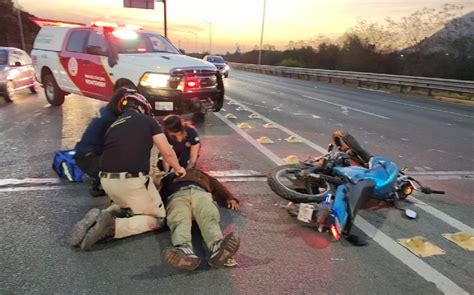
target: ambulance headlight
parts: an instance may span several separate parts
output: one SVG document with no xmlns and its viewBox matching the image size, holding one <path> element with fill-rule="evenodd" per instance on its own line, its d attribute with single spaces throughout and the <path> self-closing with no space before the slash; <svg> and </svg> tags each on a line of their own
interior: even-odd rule
<svg viewBox="0 0 474 295">
<path fill-rule="evenodd" d="M 164 88 L 168 87 L 170 78 L 170 75 L 164 74 L 151 73 L 147 73 L 141 78 L 140 83 L 141 85 L 148 88 Z"/>
</svg>

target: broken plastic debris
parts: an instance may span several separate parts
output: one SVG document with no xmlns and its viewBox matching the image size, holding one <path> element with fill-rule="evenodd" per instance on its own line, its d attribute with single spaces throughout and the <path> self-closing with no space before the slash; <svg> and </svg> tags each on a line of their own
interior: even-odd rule
<svg viewBox="0 0 474 295">
<path fill-rule="evenodd" d="M 239 111 L 245 111 L 247 110 L 243 107 L 237 107 L 236 110 Z"/>
<path fill-rule="evenodd" d="M 302 142 L 301 139 L 296 136 L 292 136 L 294 135 L 290 136 L 287 138 L 285 140 L 290 143 L 300 143 Z"/>
<path fill-rule="evenodd" d="M 263 144 L 269 144 L 274 143 L 269 137 L 263 136 L 257 139 L 257 141 L 258 143 Z"/>
<path fill-rule="evenodd" d="M 293 155 L 290 155 L 282 160 L 288 164 L 299 164 L 300 162 L 299 158 L 297 156 Z"/>
<path fill-rule="evenodd" d="M 247 123 L 241 123 L 237 126 L 241 129 L 246 129 L 253 128 Z"/>
<path fill-rule="evenodd" d="M 449 233 L 443 234 L 443 238 L 444 237 L 457 245 L 462 248 L 469 251 L 474 251 L 474 236 L 471 235 L 465 232 L 458 232 L 453 234 Z"/>
<path fill-rule="evenodd" d="M 224 266 L 229 267 L 233 267 L 238 266 L 238 264 L 235 259 L 231 257 L 232 258 L 228 258 L 228 259 L 224 264 Z"/>
<path fill-rule="evenodd" d="M 224 116 L 224 117 L 228 119 L 237 119 L 237 117 L 231 113 L 229 113 Z"/>
<path fill-rule="evenodd" d="M 273 129 L 278 128 L 271 123 L 267 123 L 263 125 L 263 127 L 269 129 Z"/>
<path fill-rule="evenodd" d="M 253 119 L 257 119 L 262 118 L 257 114 L 252 114 L 247 117 Z"/>
<path fill-rule="evenodd" d="M 233 102 L 235 101 L 229 100 L 227 104 L 230 105 L 235 105 L 238 103 Z"/>
<path fill-rule="evenodd" d="M 419 236 L 416 236 L 411 238 L 405 239 L 399 239 L 398 241 L 401 245 L 405 247 L 410 251 L 417 256 L 422 257 L 428 257 L 436 255 L 441 255 L 445 254 L 445 251 L 429 242 L 423 237 Z"/>
</svg>

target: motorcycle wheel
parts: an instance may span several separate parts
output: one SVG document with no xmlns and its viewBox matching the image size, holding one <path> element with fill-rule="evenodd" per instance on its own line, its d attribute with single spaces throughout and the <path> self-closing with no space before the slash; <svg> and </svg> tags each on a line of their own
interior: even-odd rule
<svg viewBox="0 0 474 295">
<path fill-rule="evenodd" d="M 346 152 L 345 149 L 349 149 L 353 152 L 347 152 L 352 159 L 361 164 L 368 165 L 369 160 L 372 156 L 369 152 L 362 147 L 352 135 L 345 131 L 341 130 L 336 130 L 332 135 L 333 142 L 337 146 L 339 150 Z"/>
<path fill-rule="evenodd" d="M 285 165 L 279 166 L 271 170 L 267 177 L 267 181 L 270 188 L 279 196 L 294 203 L 322 202 L 326 197 L 327 193 L 334 191 L 333 186 L 327 181 L 322 179 L 317 183 L 308 188 L 304 180 L 297 178 L 296 174 L 300 171 L 308 167 L 296 164 Z"/>
</svg>

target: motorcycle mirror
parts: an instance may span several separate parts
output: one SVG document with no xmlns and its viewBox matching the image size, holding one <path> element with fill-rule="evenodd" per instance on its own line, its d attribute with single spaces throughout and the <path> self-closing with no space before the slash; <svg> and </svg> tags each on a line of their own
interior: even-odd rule
<svg viewBox="0 0 474 295">
<path fill-rule="evenodd" d="M 333 150 L 334 146 L 334 144 L 330 143 L 328 146 L 328 152 L 331 152 Z"/>
<path fill-rule="evenodd" d="M 412 219 L 416 219 L 417 215 L 416 211 L 410 209 L 406 209 L 405 211 L 405 215 L 409 218 Z"/>
</svg>

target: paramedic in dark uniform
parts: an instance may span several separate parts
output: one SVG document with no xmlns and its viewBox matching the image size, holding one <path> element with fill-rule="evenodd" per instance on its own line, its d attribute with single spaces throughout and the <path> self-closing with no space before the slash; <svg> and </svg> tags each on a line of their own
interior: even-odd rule
<svg viewBox="0 0 474 295">
<path fill-rule="evenodd" d="M 188 123 L 181 117 L 177 115 L 169 115 L 163 119 L 163 127 L 167 138 L 174 150 L 182 167 L 190 168 L 194 168 L 198 158 L 201 145 L 199 137 L 196 129 Z M 161 170 L 168 171 L 167 163 L 163 161 Z"/>
<path fill-rule="evenodd" d="M 117 206 L 130 212 L 127 218 L 119 217 L 110 210 L 102 210 L 95 220 L 91 217 L 81 220 L 83 226 L 76 226 L 72 236 L 77 236 L 78 241 L 82 234 L 81 248 L 88 251 L 97 241 L 107 238 L 113 238 L 118 239 L 158 229 L 164 225 L 165 209 L 158 191 L 149 175 L 150 161 L 150 150 L 154 144 L 179 177 L 185 176 L 186 172 L 179 164 L 175 153 L 171 148 L 157 121 L 151 116 L 152 108 L 146 99 L 138 93 L 132 93 L 124 96 L 119 102 L 119 110 L 123 109 L 123 113 L 111 126 L 107 132 L 102 156 L 100 177 L 102 185 L 107 194 L 114 202 L 113 206 Z"/>
<path fill-rule="evenodd" d="M 90 187 L 89 192 L 93 197 L 97 197 L 105 195 L 104 191 L 100 186 L 100 180 L 99 176 L 100 166 L 100 158 L 103 151 L 105 134 L 108 129 L 121 113 L 118 110 L 118 100 L 123 97 L 127 89 L 122 87 L 115 91 L 109 103 L 105 107 L 100 108 L 95 118 L 92 119 L 82 136 L 80 141 L 76 144 L 75 149 L 76 153 L 75 157 L 76 163 L 82 171 L 92 178 L 91 189 Z"/>
</svg>

